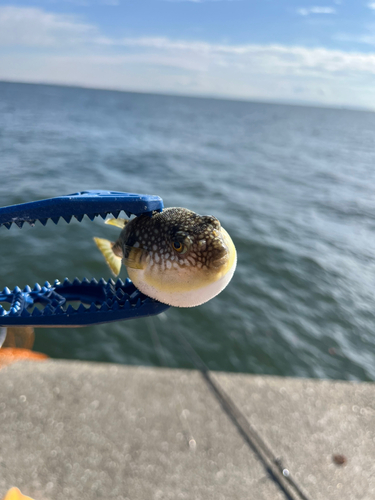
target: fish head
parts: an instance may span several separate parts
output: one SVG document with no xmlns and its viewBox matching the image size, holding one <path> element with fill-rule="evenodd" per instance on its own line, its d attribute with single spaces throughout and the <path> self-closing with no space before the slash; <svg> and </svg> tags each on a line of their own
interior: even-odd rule
<svg viewBox="0 0 375 500">
<path fill-rule="evenodd" d="M 220 223 L 216 217 L 210 215 L 206 216 L 201 216 L 193 212 L 182 209 L 181 212 L 176 210 L 174 217 L 176 219 L 168 231 L 166 231 L 166 246 L 171 248 L 172 254 L 179 266 L 189 265 L 184 261 L 188 260 L 195 269 L 197 276 L 203 274 L 207 275 L 216 273 L 225 266 L 229 259 L 230 254 L 228 244 L 225 240 L 224 234 Z M 205 271 L 201 274 L 199 270 Z"/>
<path fill-rule="evenodd" d="M 199 305 L 209 300 L 222 291 L 232 278 L 236 265 L 236 250 L 230 237 L 216 217 L 210 215 L 202 216 L 184 208 L 169 208 L 150 217 L 142 216 L 135 219 L 127 226 L 127 249 L 124 260 L 130 278 L 144 294 L 173 306 L 188 307 Z"/>
</svg>

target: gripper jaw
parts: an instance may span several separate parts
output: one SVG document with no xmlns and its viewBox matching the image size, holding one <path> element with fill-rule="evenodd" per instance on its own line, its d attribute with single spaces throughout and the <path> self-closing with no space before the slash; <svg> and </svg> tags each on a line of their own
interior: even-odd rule
<svg viewBox="0 0 375 500">
<path fill-rule="evenodd" d="M 157 314 L 166 310 L 169 306 L 148 297 L 140 292 L 128 278 L 124 283 L 120 278 L 115 282 L 110 278 L 107 282 L 102 278 L 98 283 L 94 278 L 90 281 L 84 278 L 81 282 L 77 277 L 71 282 L 67 278 L 61 283 L 57 280 L 52 285 L 46 281 L 43 286 L 36 284 L 32 289 L 28 285 L 22 290 L 17 286 L 11 291 L 6 286 L 0 294 L 0 326 L 24 326 L 28 325 L 41 327 L 54 326 L 85 326 L 116 321 Z"/>
<path fill-rule="evenodd" d="M 162 211 L 163 207 L 163 203 L 161 197 L 150 195 L 144 195 L 111 191 L 94 190 L 80 192 L 64 196 L 52 198 L 15 205 L 0 208 L 0 226 L 4 226 L 9 229 L 14 224 L 21 228 L 25 222 L 34 225 L 38 220 L 41 224 L 45 225 L 50 218 L 56 225 L 62 217 L 68 224 L 74 216 L 80 223 L 85 215 L 91 220 L 100 215 L 104 220 L 108 214 L 112 214 L 116 219 L 122 210 L 129 216 L 133 214 L 137 216 L 146 213 L 150 214 L 154 211 Z"/>
<path fill-rule="evenodd" d="M 62 283 L 57 279 L 52 286 L 48 281 L 42 286 L 37 283 L 33 288 L 27 285 L 23 290 L 17 286 L 11 291 L 7 286 L 0 294 L 0 326 L 50 326 L 61 327 L 82 326 L 123 320 L 158 314 L 166 310 L 169 306 L 147 296 L 140 292 L 129 279 L 124 282 L 119 279 L 116 283 L 111 279 L 107 281 L 102 278 L 98 281 L 94 279 L 75 279 L 71 282 L 66 278 Z M 145 214 L 151 215 L 155 211 L 162 212 L 163 206 L 162 198 L 155 196 L 109 191 L 85 191 L 69 195 L 0 208 L 0 225 L 9 229 L 14 223 L 21 228 L 25 222 L 33 225 L 39 220 L 44 226 L 50 218 L 56 225 L 62 217 L 68 224 L 74 216 L 80 223 L 85 215 L 91 220 L 98 216 L 104 218 L 111 213 L 116 219 L 122 210 L 129 216 Z"/>
</svg>

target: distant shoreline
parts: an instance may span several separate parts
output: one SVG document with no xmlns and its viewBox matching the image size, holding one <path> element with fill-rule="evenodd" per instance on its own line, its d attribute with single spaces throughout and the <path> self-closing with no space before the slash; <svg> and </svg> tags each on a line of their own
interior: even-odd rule
<svg viewBox="0 0 375 500">
<path fill-rule="evenodd" d="M 374 113 L 375 109 L 371 108 L 353 107 L 342 105 L 327 105 L 318 102 L 302 101 L 295 100 L 291 101 L 287 100 L 264 100 L 255 98 L 251 99 L 243 98 L 237 98 L 229 96 L 219 96 L 197 94 L 197 95 L 174 93 L 138 91 L 140 90 L 110 88 L 92 87 L 76 84 L 51 83 L 47 82 L 33 82 L 6 80 L 0 79 L 0 84 L 30 85 L 35 86 L 53 87 L 77 89 L 96 91 L 112 92 L 130 94 L 145 95 L 172 98 L 176 97 L 190 99 L 197 99 L 246 103 L 264 105 L 290 106 L 299 107 L 323 109 L 342 111 L 365 112 Z"/>
</svg>

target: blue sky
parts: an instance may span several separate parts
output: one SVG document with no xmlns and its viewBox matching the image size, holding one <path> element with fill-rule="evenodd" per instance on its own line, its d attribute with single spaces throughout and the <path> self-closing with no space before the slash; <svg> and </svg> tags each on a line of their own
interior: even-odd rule
<svg viewBox="0 0 375 500">
<path fill-rule="evenodd" d="M 307 102 L 326 105 L 355 106 L 375 109 L 375 1 L 317 0 L 135 0 L 36 0 L 4 2 L 0 0 L 0 80 L 54 83 L 124 90 L 292 102 Z"/>
</svg>

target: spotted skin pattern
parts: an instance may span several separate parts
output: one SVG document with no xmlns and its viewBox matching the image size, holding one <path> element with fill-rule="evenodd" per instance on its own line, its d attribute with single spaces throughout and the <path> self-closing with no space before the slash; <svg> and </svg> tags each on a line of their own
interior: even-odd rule
<svg viewBox="0 0 375 500">
<path fill-rule="evenodd" d="M 233 275 L 236 265 L 236 251 L 232 241 L 217 219 L 211 215 L 201 216 L 184 208 L 167 208 L 160 213 L 154 212 L 151 217 L 147 215 L 138 216 L 127 223 L 121 233 L 119 238 L 112 248 L 114 254 L 122 258 L 130 278 L 142 292 L 162 302 L 181 307 L 189 307 L 201 304 L 219 293 L 228 283 Z"/>
<path fill-rule="evenodd" d="M 154 213 L 152 217 L 145 215 L 140 216 L 127 223 L 117 242 L 126 258 L 127 252 L 124 246 L 139 248 L 146 250 L 155 264 L 160 264 L 162 268 L 164 263 L 169 269 L 168 262 L 173 263 L 181 267 L 188 266 L 196 266 L 200 268 L 207 269 L 212 266 L 216 259 L 220 259 L 228 252 L 220 235 L 221 224 L 214 216 L 201 216 L 189 210 L 180 208 L 169 208 L 160 213 Z M 173 248 L 172 243 L 177 241 L 186 246 L 186 251 L 180 253 Z"/>
</svg>

